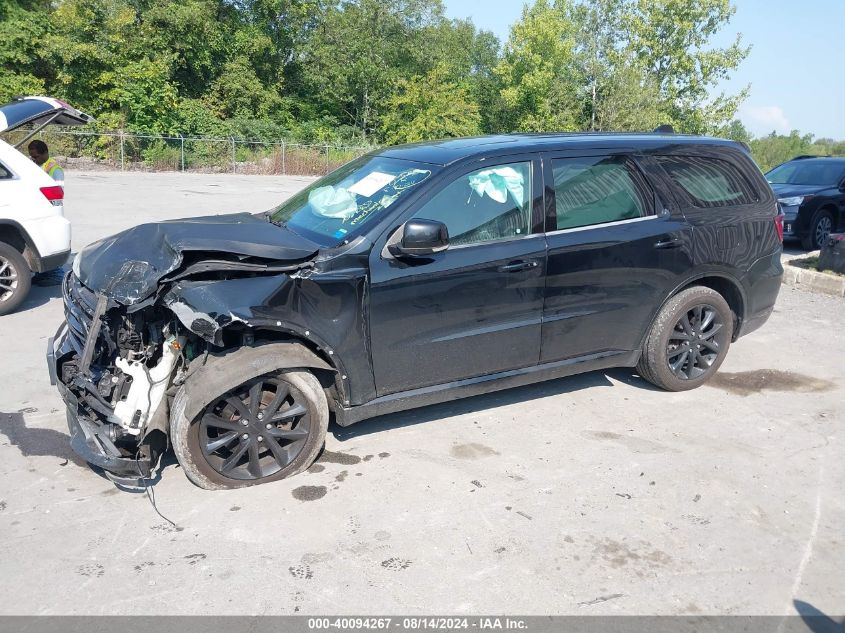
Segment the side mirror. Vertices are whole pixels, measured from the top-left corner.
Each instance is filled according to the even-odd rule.
[[[388,250],[394,257],[425,257],[446,250],[449,245],[448,229],[444,223],[425,219],[412,219],[404,224],[401,233],[401,239],[397,242],[388,246]]]

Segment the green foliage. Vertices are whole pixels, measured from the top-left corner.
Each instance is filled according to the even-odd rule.
[[[200,99],[184,97],[178,101],[175,113],[177,132],[184,136],[195,137],[201,136],[216,137],[225,136],[226,127],[223,121],[217,118],[209,107]]]
[[[20,95],[42,94],[45,90],[43,81],[29,74],[20,74],[8,71],[4,69],[0,69],[0,103],[8,102],[12,97]]]
[[[590,108],[593,116],[590,128],[597,130],[638,131],[650,131],[670,120],[662,106],[658,84],[654,79],[643,73],[642,69],[631,63],[628,65],[618,65],[603,77],[597,87],[596,97]]]
[[[320,110],[360,129],[364,137],[377,128],[386,103],[392,95],[400,79],[424,72],[424,34],[443,19],[441,0],[358,0],[330,6],[305,46],[302,63],[304,82]]]
[[[733,120],[717,132],[719,136],[747,144],[751,141],[751,135],[740,120]]]
[[[109,111],[115,109],[114,96],[103,98],[114,86],[110,81],[119,77],[119,71],[135,56],[127,54],[127,45],[134,40],[135,10],[121,0],[68,0],[59,4],[49,18],[50,30],[44,38],[41,53],[54,71],[46,88],[56,95],[66,99],[78,107],[96,112]]]
[[[155,169],[174,169],[178,168],[180,160],[180,147],[167,144],[165,141],[156,139],[151,142],[148,146],[141,151],[142,158],[145,164]]]
[[[738,67],[751,49],[742,45],[742,37],[738,35],[732,44],[725,48],[708,48],[709,41],[730,19],[735,11],[730,0],[631,0],[630,13],[623,18],[630,32],[628,44],[645,70],[655,78],[675,123],[681,130],[691,133],[704,133],[711,132],[732,119],[746,91],[734,96],[710,94],[712,89]]]
[[[101,102],[112,111],[119,111],[128,129],[152,133],[171,133],[176,129],[178,121],[175,115],[178,99],[176,86],[169,80],[169,65],[165,59],[154,60],[141,59],[136,61],[127,62],[121,69],[104,71],[99,75],[98,82],[103,89],[100,95]]]
[[[428,27],[423,37],[426,52],[424,61],[428,66],[430,73],[436,66],[446,70],[442,74],[444,80],[454,83],[459,83],[467,89],[472,102],[478,106],[482,130],[493,131],[495,127],[495,110],[498,97],[494,70],[499,60],[500,42],[491,32],[477,30],[470,20],[439,20],[434,26]]]
[[[649,130],[661,123],[671,123],[681,131],[700,133],[718,131],[732,119],[745,92],[731,96],[711,94],[717,83],[737,67],[748,52],[739,39],[725,49],[708,48],[709,41],[728,21],[734,11],[728,0],[701,0],[693,4],[683,0],[555,0],[539,0],[525,7],[521,21],[514,25],[496,72],[499,82],[502,111],[498,119],[500,128],[531,131],[552,130]]]
[[[221,73],[211,84],[205,99],[208,106],[219,119],[245,118],[267,118],[283,112],[283,101],[278,91],[264,85],[257,75],[255,70],[246,57],[239,57],[224,64]]]
[[[399,81],[399,91],[388,100],[387,111],[382,120],[382,138],[389,144],[406,143],[432,139],[477,135],[481,132],[479,106],[473,101],[468,87],[451,81],[448,76],[449,70],[442,62],[425,75]]]
[[[501,85],[500,92],[503,108],[499,126],[507,130],[532,132],[553,130],[570,131],[579,129],[578,113],[579,107],[572,88],[580,82],[574,69],[576,30],[559,6],[549,5],[548,0],[537,0],[533,6],[525,6],[521,20],[513,26],[501,60],[494,71]]]
[[[739,37],[723,49],[711,44],[733,15],[732,0],[531,0],[503,46],[492,33],[478,30],[471,21],[446,19],[442,0],[85,0],[0,0],[0,101],[17,94],[45,93],[63,98],[97,117],[94,129],[124,129],[131,132],[324,144],[409,141],[483,133],[519,131],[648,130],[667,122],[684,132],[720,134],[751,144],[762,165],[768,166],[797,153],[843,153],[842,144],[794,134],[753,140],[734,115],[747,90],[735,95],[716,94],[717,83],[734,71],[749,52]],[[224,143],[185,144],[185,160],[226,161],[231,153]],[[153,164],[172,160],[173,145],[128,147],[129,151]],[[97,155],[113,155],[115,139],[103,136],[90,142]],[[321,160],[319,153],[300,157],[303,166]]]
[[[766,171],[788,160],[800,155],[820,155],[845,156],[845,141],[835,141],[831,139],[820,139],[813,141],[813,134],[800,134],[796,129],[786,135],[780,135],[773,132],[767,136],[750,140],[749,144],[754,158],[762,170]]]
[[[44,80],[49,71],[40,60],[38,43],[47,31],[49,5],[36,2],[21,3],[16,0],[0,0],[0,102],[5,102],[13,96],[21,94],[38,94],[43,92],[45,88]]]

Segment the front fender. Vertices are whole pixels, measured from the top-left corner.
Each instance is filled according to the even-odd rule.
[[[258,340],[261,330],[285,332],[312,343],[329,356],[329,361],[339,372],[338,394],[344,406],[356,405],[372,399],[375,395],[369,343],[367,281],[366,269],[353,268],[324,273],[320,271],[216,280],[181,280],[172,284],[162,296],[162,304],[170,309],[188,329],[218,347],[223,347],[224,331],[231,327],[251,328]]]
[[[185,401],[184,414],[188,420],[192,420],[198,416],[202,410],[216,398],[253,378],[282,369],[301,368],[317,369],[334,372],[335,370],[302,343],[291,341],[281,342],[260,343],[253,346],[239,348],[219,354],[209,355],[205,363],[190,374],[184,385]],[[201,362],[198,358],[193,362]]]

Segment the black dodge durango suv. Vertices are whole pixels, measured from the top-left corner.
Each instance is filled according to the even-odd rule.
[[[636,367],[640,376],[665,390],[680,391],[700,386],[718,370],[732,341],[760,327],[771,314],[781,282],[782,219],[771,189],[742,145],[717,139],[654,134],[628,135],[499,135],[397,147],[371,153],[340,168],[267,213],[221,215],[141,225],[84,248],[63,283],[65,319],[48,349],[49,370],[66,403],[72,448],[119,483],[135,484],[155,471],[162,452],[171,444],[188,478],[205,489],[230,488],[276,480],[304,471],[321,451],[331,414],[342,427],[372,416],[557,377],[616,366]]]

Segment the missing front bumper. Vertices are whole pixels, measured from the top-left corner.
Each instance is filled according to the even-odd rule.
[[[166,440],[152,442],[147,440],[138,446],[135,455],[129,456],[114,443],[111,432],[113,425],[105,421],[90,419],[90,413],[86,415],[77,395],[61,381],[58,363],[62,357],[74,352],[67,339],[67,327],[63,324],[54,337],[48,340],[47,359],[51,383],[56,385],[66,406],[66,416],[70,437],[70,444],[75,453],[90,464],[105,471],[109,477],[119,484],[129,486],[140,485],[140,480],[152,477],[160,456],[166,446]]]

